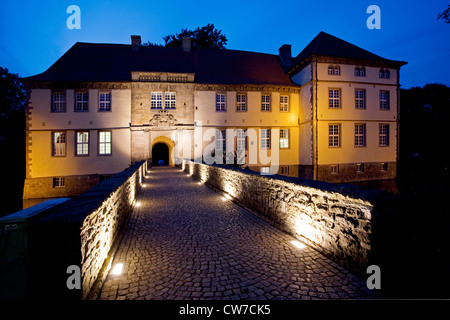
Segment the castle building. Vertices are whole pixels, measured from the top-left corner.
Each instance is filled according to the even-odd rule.
[[[191,38],[183,38],[181,48],[142,46],[140,36],[131,36],[131,45],[77,43],[45,72],[24,79],[29,89],[26,130],[26,176],[23,199],[71,196],[83,192],[109,176],[121,171],[136,161],[149,160],[154,164],[175,165],[181,158],[204,159],[206,154],[220,161],[222,151],[241,151],[240,163],[255,171],[334,182],[346,182],[391,179],[396,177],[398,156],[399,102],[399,70],[406,62],[385,59],[322,31],[295,57],[291,56],[291,45],[282,45],[278,55],[232,50],[191,47]]]

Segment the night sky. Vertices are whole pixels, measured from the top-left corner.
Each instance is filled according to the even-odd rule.
[[[228,37],[227,49],[231,49],[278,54],[278,48],[284,44],[292,44],[292,53],[295,57],[320,31],[324,31],[388,59],[407,61],[407,65],[401,68],[401,87],[423,86],[428,83],[442,83],[450,86],[450,26],[436,16],[447,8],[448,0],[412,1],[268,1],[185,1],[84,1],[80,0],[62,1],[20,1],[2,0],[0,4],[0,65],[23,77],[37,74],[46,70],[72,46],[77,42],[112,43],[130,44],[130,34],[142,35],[142,42],[164,43],[162,36],[178,33],[183,28],[193,29],[211,23]],[[381,29],[369,30],[365,24],[370,15],[366,13],[367,7],[373,4],[381,8]],[[78,5],[81,11],[81,30],[67,29],[66,22],[71,15],[65,12],[70,5]]]

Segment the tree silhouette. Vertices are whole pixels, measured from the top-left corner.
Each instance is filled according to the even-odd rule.
[[[437,19],[440,20],[438,19],[443,19],[445,23],[450,23],[450,5],[448,5],[448,8],[444,11],[438,15]]]

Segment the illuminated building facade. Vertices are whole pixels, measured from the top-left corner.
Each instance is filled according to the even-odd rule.
[[[77,43],[44,73],[24,79],[30,89],[27,114],[25,199],[69,196],[81,193],[107,177],[126,168],[135,161],[151,159],[154,165],[161,163],[173,165],[181,158],[197,158],[212,146],[213,153],[221,149],[240,148],[245,150],[245,164],[252,170],[264,172],[273,171],[264,160],[276,153],[278,161],[275,172],[282,175],[337,182],[389,179],[395,177],[398,157],[399,71],[404,62],[385,59],[328,34],[322,32],[297,56],[292,58],[290,45],[283,45],[277,55],[223,49],[193,48],[188,37],[183,39],[181,48],[142,46],[140,36],[132,36],[132,45]]]

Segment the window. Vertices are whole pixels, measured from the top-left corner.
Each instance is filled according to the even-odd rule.
[[[380,124],[379,127],[379,146],[389,146],[389,124]]]
[[[365,109],[366,107],[366,100],[365,102],[366,93],[365,89],[355,89],[355,108],[360,109]]]
[[[329,147],[339,147],[340,145],[340,124],[330,124],[329,127]]]
[[[390,98],[389,91],[380,90],[380,109],[383,110],[388,110],[390,109],[389,98]]]
[[[237,141],[237,152],[242,151],[247,149],[246,140],[246,136],[247,134],[245,130],[241,129],[237,129],[236,131]]]
[[[285,95],[281,95],[280,98],[280,111],[283,112],[288,112],[289,110],[289,96]]]
[[[176,107],[176,93],[174,92],[166,92],[165,95],[165,109],[175,109]]]
[[[81,132],[76,132],[76,155],[78,156],[82,156],[89,155],[89,133],[88,131],[85,131]]]
[[[289,173],[289,166],[281,166],[280,169],[280,173],[286,175],[290,174]]]
[[[261,167],[260,169],[260,173],[265,174],[271,173],[270,172],[270,167]]]
[[[328,75],[340,75],[340,67],[337,65],[332,65],[328,66]]]
[[[246,98],[246,94],[237,94],[236,99],[237,104],[236,106],[236,110],[239,111],[247,111]]]
[[[390,73],[389,69],[380,69],[379,74],[379,78],[390,79]]]
[[[52,135],[53,135],[52,140],[52,155],[55,156],[66,156],[66,132],[53,132]]]
[[[87,91],[84,91],[80,92],[76,92],[75,97],[75,112],[87,112],[88,110],[88,93]]]
[[[366,144],[366,124],[355,124],[355,147],[364,147]]]
[[[331,165],[330,169],[330,173],[333,174],[338,174],[339,172],[339,166],[337,165]]]
[[[226,130],[220,130],[216,129],[216,133],[215,146],[216,152],[224,152],[226,149]]]
[[[285,148],[289,148],[289,129],[280,129],[280,148],[285,149]]]
[[[358,173],[362,173],[366,170],[365,169],[364,163],[361,163],[356,165],[356,169]]]
[[[109,92],[100,92],[99,97],[99,111],[111,111],[111,93]]]
[[[65,92],[61,92],[53,92],[52,99],[52,112],[66,112],[66,99]]]
[[[162,109],[162,93],[160,92],[151,92],[151,109]]]
[[[329,108],[340,108],[340,89],[329,89]]]
[[[61,188],[65,187],[65,178],[63,177],[54,177],[53,180],[53,188]]]
[[[271,111],[271,96],[269,95],[262,95],[261,98],[261,111]]]
[[[380,163],[381,171],[385,171],[384,172],[388,171],[388,163],[383,162],[381,164]]]
[[[216,111],[226,111],[226,101],[225,94],[216,94]]]
[[[271,146],[270,139],[271,135],[270,134],[270,129],[261,129],[261,149],[270,149],[270,144]]]
[[[99,138],[98,136],[99,142],[99,149],[98,151],[99,155],[111,155],[112,153],[112,146],[111,131],[99,131]]]
[[[366,75],[366,71],[364,67],[355,67],[354,74],[355,76],[360,77],[365,77]]]

